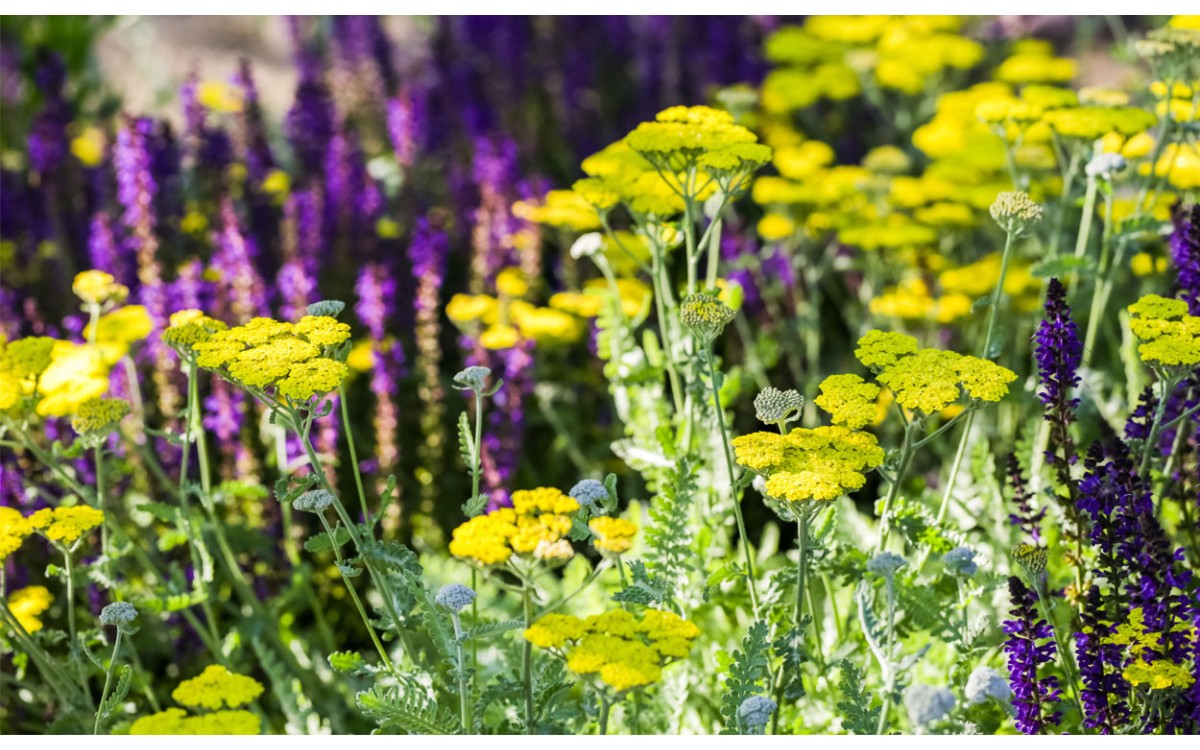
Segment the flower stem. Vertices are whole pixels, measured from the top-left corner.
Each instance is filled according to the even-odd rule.
[[[895,591],[894,576],[890,574],[886,577],[887,605],[887,624],[886,657],[887,663],[884,667],[885,671],[885,692],[876,734],[883,735],[887,727],[895,689],[895,668],[893,659],[895,632]]]
[[[1147,475],[1163,426],[1163,420],[1169,398],[1178,382],[1174,377],[1162,380],[1162,391],[1155,411],[1150,430],[1142,450],[1142,455],[1139,467],[1139,476],[1144,480],[1149,480]]]
[[[532,682],[532,643],[527,639],[523,639],[522,664],[522,674],[525,708],[525,726],[526,734],[533,735],[533,718],[534,712]],[[522,576],[522,594],[524,621],[524,626],[526,630],[532,625],[533,614],[532,590],[528,581]]]
[[[896,472],[881,510],[880,524],[881,528],[879,541],[876,547],[876,553],[882,551],[886,546],[890,532],[890,522],[889,518],[893,503],[899,494],[899,490],[912,458],[915,451],[914,446],[913,435],[919,423],[915,420],[906,423],[902,443],[900,457]]]
[[[122,637],[122,632],[118,627],[111,659],[106,672],[106,678],[97,710],[93,731],[93,735],[98,735],[101,722],[101,712],[110,689],[112,676],[114,670],[117,663]]]
[[[333,529],[328,522],[323,512],[318,512],[318,517],[330,540],[339,571],[350,596],[379,654],[386,669],[390,672],[395,670],[375,630],[355,589],[353,582],[347,572],[345,563]]]
[[[720,432],[730,484],[730,488],[737,527],[744,552],[749,592],[755,618],[759,619],[759,601],[752,550],[736,490],[737,482],[734,473],[734,459],[720,397],[711,343],[705,347],[705,355],[717,419],[718,427]]]
[[[341,415],[354,475],[360,506],[360,511],[364,519],[369,516],[367,503],[362,476],[357,455],[355,440],[349,417],[346,393],[344,384],[339,384],[339,398]]]
[[[456,612],[452,612],[451,616],[455,634],[457,679],[459,691],[460,705],[460,719],[464,734],[473,734],[472,707],[469,697],[470,693],[467,676],[465,652],[462,641],[463,635],[460,618]]]
[[[611,706],[610,702],[605,694],[601,691],[600,696],[600,710],[598,731],[599,735],[607,735],[607,728]]]

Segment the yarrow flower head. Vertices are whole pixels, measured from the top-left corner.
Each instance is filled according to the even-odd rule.
[[[72,287],[73,292],[86,304],[100,306],[112,303],[118,304],[125,301],[128,297],[129,289],[116,281],[112,275],[102,271],[90,270],[77,274]]]
[[[948,689],[943,687],[936,687],[919,683],[911,685],[904,693],[904,704],[910,720],[915,727],[924,727],[946,717],[953,709],[956,703],[955,695]]]
[[[674,661],[687,657],[700,631],[696,625],[671,612],[649,609],[638,616],[625,610],[614,610],[585,618],[553,613],[544,616],[523,632],[527,641],[564,659],[568,670],[580,675],[596,675],[604,684],[620,693],[649,685],[660,680],[662,668]]]
[[[469,559],[486,566],[504,563],[513,555],[533,555],[541,544],[551,545],[565,538],[573,525],[572,514],[579,510],[579,502],[554,488],[540,488],[533,490],[520,490],[512,494],[513,507],[498,509],[484,515],[475,516],[454,529],[449,547],[450,554],[461,559]]]
[[[907,564],[907,560],[899,555],[888,551],[884,551],[876,555],[867,562],[866,567],[869,572],[887,578],[892,578],[897,570],[901,567]]]
[[[776,702],[769,697],[758,695],[754,695],[744,699],[738,709],[738,717],[744,730],[753,734],[759,734],[765,729],[777,707]]]
[[[110,398],[95,398],[84,402],[78,409],[71,422],[73,428],[79,435],[98,435],[107,434],[113,430],[125,416],[129,414],[131,409],[130,405],[126,400]]]
[[[464,585],[455,583],[443,586],[434,597],[436,603],[456,614],[474,601],[477,595],[475,591]]]
[[[314,489],[303,493],[292,501],[292,505],[295,510],[319,514],[334,504],[335,500],[334,496],[326,490],[320,489]]]
[[[1130,326],[1133,333],[1143,342],[1138,348],[1140,359],[1148,364],[1174,370],[1187,370],[1200,364],[1200,316],[1188,315],[1188,304],[1184,301],[1151,294],[1143,297],[1127,308],[1131,316]]]
[[[594,535],[593,546],[604,555],[619,555],[629,551],[632,546],[634,537],[637,532],[637,527],[634,523],[624,519],[602,516],[590,520],[588,526]]]
[[[488,387],[487,382],[491,375],[491,370],[483,366],[469,366],[455,375],[453,379],[454,385],[461,390],[469,390],[481,395],[487,391]]]
[[[765,490],[770,497],[789,502],[834,500],[849,491],[860,489],[865,483],[864,471],[879,466],[885,457],[874,435],[837,426],[823,426],[812,429],[797,428],[785,435],[768,432],[758,432],[737,437],[732,442],[737,462],[766,479]]]
[[[759,421],[769,425],[777,425],[791,421],[796,418],[803,408],[805,398],[794,389],[782,390],[770,386],[761,390],[754,400],[756,417]]]
[[[833,424],[844,426],[851,429],[859,429],[875,420],[877,410],[875,401],[881,390],[877,385],[867,382],[857,375],[848,373],[828,376],[819,386],[821,393],[815,400],[816,404],[831,415]]]
[[[1006,702],[1012,698],[1013,692],[1007,681],[996,670],[986,666],[980,665],[973,670],[969,676],[964,690],[964,694],[969,705],[974,705],[991,700]]]
[[[257,699],[263,692],[264,688],[259,682],[250,677],[235,673],[220,665],[210,665],[197,677],[181,682],[172,693],[172,698],[184,706],[216,710],[226,707],[235,708],[248,704]]]
[[[716,296],[705,293],[695,293],[684,298],[680,304],[680,314],[682,322],[697,338],[706,343],[710,342],[719,336],[727,325],[735,318],[736,313]]]
[[[35,512],[28,517],[28,522],[31,528],[39,531],[48,539],[69,544],[74,542],[87,532],[103,523],[105,515],[103,511],[83,505],[51,509],[47,508]]]
[[[31,586],[14,591],[8,596],[7,605],[11,613],[15,616],[18,623],[27,633],[32,634],[44,628],[41,617],[51,606],[54,600],[53,596],[47,588],[42,586]]]
[[[601,510],[610,499],[609,494],[603,483],[594,479],[583,479],[573,486],[567,494],[578,502],[581,507],[587,508],[594,512]]]
[[[1015,237],[1019,237],[1029,233],[1041,220],[1043,213],[1043,208],[1032,200],[1027,193],[1020,191],[1000,193],[990,208],[991,216],[1005,232]]]
[[[959,546],[942,555],[942,561],[945,566],[954,573],[968,577],[972,576],[978,570],[978,565],[974,559],[976,553],[968,547]]]
[[[114,625],[119,627],[133,622],[138,616],[138,612],[134,605],[128,602],[115,602],[104,607],[99,618],[102,625],[110,626]]]

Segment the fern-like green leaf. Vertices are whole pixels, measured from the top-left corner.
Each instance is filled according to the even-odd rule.
[[[843,699],[836,704],[842,715],[842,727],[853,734],[865,735],[874,734],[877,730],[881,707],[871,707],[872,694],[865,690],[862,672],[848,660],[843,660],[839,665],[841,676],[838,689]]]
[[[662,588],[661,602],[668,605],[676,605],[694,567],[690,516],[693,497],[696,487],[687,458],[680,458],[669,473],[667,481],[648,511],[650,522],[645,530],[646,554],[646,567]]]
[[[768,690],[769,664],[769,629],[766,621],[758,620],[751,625],[742,643],[742,650],[734,652],[728,675],[725,679],[720,711],[724,725],[721,734],[739,734],[738,709],[747,698],[757,695],[765,695]]]
[[[435,701],[422,689],[412,684],[402,683],[389,686],[376,686],[371,690],[358,693],[356,699],[358,707],[366,717],[375,721],[381,732],[397,734],[440,735],[457,734],[460,730],[457,718],[451,713],[438,707]]]

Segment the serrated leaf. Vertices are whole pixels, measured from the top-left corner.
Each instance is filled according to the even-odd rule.
[[[843,660],[838,664],[842,674],[839,687],[842,698],[835,707],[842,713],[842,727],[852,733],[862,735],[873,735],[877,730],[881,707],[872,707],[872,694],[865,690],[862,672],[848,660]]]
[[[434,700],[418,688],[404,683],[390,686],[377,686],[371,690],[358,693],[356,699],[358,707],[366,717],[375,721],[381,731],[391,733],[440,735],[457,734],[460,730],[457,717],[438,707]]]
[[[358,652],[345,651],[329,653],[328,661],[332,669],[340,673],[349,674],[356,673],[364,667],[365,663],[362,657]]]
[[[482,514],[486,508],[491,496],[485,493],[481,493],[463,504],[461,509],[465,516],[469,518],[473,518]]]
[[[663,604],[666,594],[665,587],[661,581],[647,572],[645,562],[634,560],[629,563],[631,577],[630,581],[623,589],[612,596],[613,601],[633,603],[650,606]]]
[[[750,627],[742,643],[742,650],[734,652],[722,693],[720,712],[724,721],[721,734],[739,734],[738,709],[747,698],[757,695],[765,695],[768,690],[769,662],[768,626],[765,621],[757,620]]]
[[[132,679],[133,671],[129,664],[122,665],[118,673],[117,683],[111,692],[98,709],[96,728],[101,730],[105,721],[114,714],[119,706],[126,699]]]
[[[311,553],[315,553],[329,551],[333,549],[335,540],[339,548],[345,545],[351,539],[349,530],[339,525],[334,531],[334,536],[332,541],[328,533],[322,532],[315,534],[307,539],[304,544],[304,548]]]
[[[1094,264],[1090,257],[1077,258],[1073,255],[1059,255],[1054,257],[1046,258],[1034,264],[1030,269],[1030,273],[1037,278],[1064,278],[1073,274],[1086,278],[1094,275]]]
[[[360,576],[363,572],[361,568],[356,567],[347,563],[338,563],[337,566],[341,573],[348,578],[352,578]]]

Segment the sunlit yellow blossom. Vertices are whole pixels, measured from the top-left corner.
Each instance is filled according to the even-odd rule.
[[[123,399],[101,398],[87,400],[81,405],[72,419],[72,428],[79,434],[89,434],[106,433],[116,426],[124,417],[130,413],[130,404]]]
[[[48,539],[69,544],[74,542],[87,532],[103,523],[105,516],[103,511],[83,505],[61,507],[52,509],[48,508],[37,511],[27,518],[30,526],[45,535]]]
[[[258,715],[246,710],[223,710],[189,717],[184,710],[177,708],[169,708],[164,711],[148,716],[139,718],[129,729],[130,735],[258,735],[261,730],[261,720]]]
[[[859,429],[872,421],[875,413],[874,399],[878,396],[880,388],[874,384],[865,382],[861,377],[853,374],[835,374],[826,378],[820,385],[821,394],[814,400],[817,405],[831,415],[833,423],[853,429]]]
[[[31,634],[42,629],[43,624],[40,618],[50,607],[55,599],[48,589],[42,586],[30,586],[12,592],[8,598],[7,604],[9,609],[16,618],[22,629],[27,633]]]
[[[518,217],[539,224],[585,232],[600,228],[601,224],[593,204],[576,190],[551,190],[544,198],[540,204],[522,201],[513,204],[513,214]]]
[[[19,549],[26,537],[33,533],[34,527],[19,511],[14,508],[5,506],[0,508],[0,563],[4,562],[7,557]]]
[[[510,325],[493,325],[484,331],[479,337],[480,344],[486,348],[496,350],[512,348],[520,342],[520,334],[517,328]]]
[[[873,369],[886,367],[894,363],[901,357],[915,353],[918,349],[918,343],[916,338],[905,334],[872,330],[859,339],[855,353],[856,358],[864,365]]]
[[[763,432],[736,437],[732,442],[736,457],[739,463],[766,477],[766,493],[778,499],[793,502],[832,500],[849,491],[861,488],[866,481],[862,471],[879,466],[885,455],[871,433],[857,432],[838,425],[810,429],[797,428],[785,435]]]
[[[95,337],[97,344],[103,346],[109,344],[116,345],[119,353],[116,358],[122,355],[129,344],[145,339],[153,329],[153,323],[146,308],[141,305],[128,305],[117,309],[100,317],[96,326]],[[90,340],[92,333],[91,324],[85,328],[83,335]]]
[[[89,270],[77,274],[72,285],[73,292],[85,303],[99,305],[111,302],[121,303],[127,298],[129,290],[124,285],[117,283],[112,275],[98,270]]]
[[[326,348],[335,346],[349,339],[350,335],[350,326],[329,316],[323,316],[305,315],[294,326],[294,332],[313,344]]]
[[[603,553],[618,555],[629,551],[632,546],[637,530],[637,525],[624,519],[602,516],[589,521],[589,527],[595,535],[593,546]]]
[[[640,620],[626,610],[613,610],[602,614],[582,619],[568,615],[552,614],[544,616],[525,631],[524,636],[531,643],[564,659],[568,670],[580,675],[594,675],[607,686],[620,693],[658,682],[665,666],[688,655],[700,629],[671,612],[656,610],[646,610]]]
[[[498,304],[496,299],[487,295],[475,295],[455,294],[447,304],[446,312],[451,321],[458,323],[466,323],[478,321],[489,322],[495,319]]]
[[[86,167],[97,167],[103,162],[106,142],[103,130],[96,127],[86,127],[71,141],[70,146],[71,153]]]
[[[263,693],[263,686],[252,678],[232,672],[220,665],[210,665],[198,676],[180,683],[172,693],[172,698],[184,706],[214,710],[225,708],[236,708],[251,703]]]
[[[322,395],[336,390],[349,373],[349,369],[346,364],[324,357],[292,365],[289,369],[287,376],[281,379],[276,385],[279,394],[294,400],[303,401],[315,395]]]

